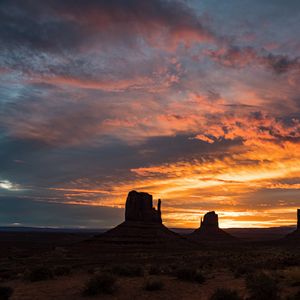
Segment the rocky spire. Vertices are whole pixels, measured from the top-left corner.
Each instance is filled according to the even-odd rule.
[[[207,228],[219,228],[218,219],[218,215],[214,212],[216,211],[212,211],[205,214],[203,219],[203,221],[201,217],[201,222],[200,227],[204,229]]]
[[[125,221],[130,221],[162,223],[161,214],[161,199],[158,200],[158,209],[156,210],[153,206],[153,202],[152,195],[146,193],[134,191],[130,191],[128,194],[125,207]]]

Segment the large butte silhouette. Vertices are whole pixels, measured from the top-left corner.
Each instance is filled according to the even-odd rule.
[[[165,227],[162,222],[161,211],[161,200],[158,200],[157,209],[153,207],[153,200],[152,195],[142,192],[133,191],[128,192],[125,208],[125,221],[114,228],[98,236],[97,238],[104,242],[111,244],[129,245],[140,244],[138,245],[163,244],[173,245],[177,244],[188,243],[184,238]]]
[[[218,242],[234,241],[238,239],[232,236],[228,233],[221,229],[219,227],[218,215],[217,215],[214,210],[209,212],[204,215],[203,221],[201,217],[200,227],[193,232],[190,236],[192,239],[201,242],[205,241]]]
[[[286,238],[292,240],[296,240],[300,241],[300,209],[297,209],[297,225],[296,230],[295,230],[291,233],[286,236]]]

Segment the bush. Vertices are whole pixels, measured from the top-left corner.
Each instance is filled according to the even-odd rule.
[[[55,276],[62,276],[69,275],[71,272],[70,268],[69,268],[65,266],[57,266],[54,270],[53,272]]]
[[[162,290],[164,285],[162,281],[158,279],[151,279],[147,280],[145,284],[144,289],[148,291],[153,291]]]
[[[114,267],[112,270],[113,273],[120,276],[133,277],[137,277],[142,276],[144,275],[144,271],[142,267],[139,265],[127,265],[123,264],[125,265],[119,265]]]
[[[113,275],[109,274],[98,274],[89,279],[86,284],[83,291],[83,295],[86,296],[93,296],[99,294],[112,294],[116,289],[116,279]]]
[[[159,266],[155,265],[151,265],[148,272],[150,275],[157,275],[162,274],[162,270]]]
[[[294,294],[292,299],[295,300],[300,300],[300,289],[295,295]]]
[[[289,296],[288,295],[287,300],[300,300],[300,289],[297,293],[291,296]]]
[[[236,268],[234,271],[234,275],[236,278],[243,277],[241,276],[252,274],[250,273],[254,272],[254,268],[250,266],[246,265],[242,265],[237,267]]]
[[[236,291],[231,290],[222,288],[223,289],[218,289],[214,292],[210,298],[210,300],[242,300],[242,299],[238,294]]]
[[[247,277],[246,282],[250,297],[251,300],[262,300],[271,299],[273,300],[280,299],[279,290],[277,283],[273,278],[262,272],[254,274],[253,274]]]
[[[300,286],[300,267],[292,267],[284,271],[284,277],[287,281],[289,285],[295,287]]]
[[[205,278],[202,274],[198,269],[186,268],[182,268],[177,270],[176,275],[179,280],[194,282],[201,283],[205,282]]]
[[[10,287],[4,286],[0,286],[0,300],[8,300],[10,298],[13,293],[13,289]]]
[[[52,270],[46,267],[37,267],[27,272],[27,274],[25,274],[25,279],[26,279],[32,282],[40,281],[45,280],[51,279],[53,278],[53,274]]]

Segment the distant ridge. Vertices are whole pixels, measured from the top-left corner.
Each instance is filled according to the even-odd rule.
[[[52,233],[92,233],[101,233],[106,231],[107,229],[87,228],[62,228],[42,227],[36,227],[16,226],[0,226],[0,232],[28,232],[32,232],[32,233],[36,232],[41,233],[45,232]]]

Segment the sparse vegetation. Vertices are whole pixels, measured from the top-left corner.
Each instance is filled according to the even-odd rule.
[[[200,270],[191,268],[183,267],[184,268],[179,268],[176,272],[176,277],[180,280],[200,283],[201,285],[204,281],[205,283],[205,278]]]
[[[293,295],[288,297],[287,300],[300,300],[300,290],[295,294]]]
[[[5,286],[0,286],[0,300],[7,300],[11,298],[9,297],[11,297],[13,293],[13,289],[11,287]]]
[[[148,271],[149,275],[157,275],[162,274],[162,270],[163,271],[161,267],[156,265],[151,265]]]
[[[222,289],[218,289],[211,295],[210,300],[242,300],[242,299],[237,292],[229,289],[221,288]]]
[[[44,266],[40,266],[42,267],[36,267],[30,270],[25,273],[25,279],[26,279],[32,282],[47,280],[52,279],[53,277],[53,273],[51,269]]]
[[[273,300],[280,299],[280,293],[278,285],[275,279],[263,272],[259,272],[248,276],[246,281],[248,292],[249,290],[249,295],[251,300],[260,300],[271,299]]]
[[[70,268],[65,266],[58,266],[54,268],[53,272],[55,276],[65,276],[70,274],[71,272]]]
[[[251,266],[244,264],[245,265],[240,265],[235,268],[233,272],[235,277],[238,278],[242,277],[243,276],[248,275],[255,271],[255,269]]]
[[[144,289],[148,291],[155,291],[162,290],[164,286],[163,282],[161,280],[157,279],[148,279],[145,284]]]
[[[285,279],[290,286],[295,286],[293,287],[300,286],[300,268],[299,266],[297,267],[291,267],[285,270],[283,273]]]
[[[0,254],[0,286],[11,286],[14,292],[10,298],[1,295],[0,299],[55,299],[60,297],[70,299],[86,295],[83,299],[113,298],[124,299],[154,299],[158,298],[173,299],[242,300],[279,300],[300,300],[299,284],[300,268],[300,244],[262,243],[245,243],[230,245],[211,244],[203,245],[198,249],[175,249],[169,252],[162,249],[148,248],[144,251],[135,246],[120,251],[117,246],[96,247],[88,242],[81,243],[68,252],[69,258],[59,258],[50,251],[56,242],[52,242],[49,251],[31,250],[20,248],[11,251],[11,259],[6,255],[4,245]],[[221,286],[228,289],[216,290]],[[205,284],[197,284],[205,280]],[[239,278],[233,278],[234,273]],[[21,282],[25,277],[27,282]],[[40,282],[30,282],[44,280]]]
[[[144,275],[144,268],[143,270],[142,266],[133,264],[121,264],[123,265],[119,265],[112,268],[112,272],[117,275],[121,276],[130,277],[139,277]]]
[[[88,280],[84,288],[83,293],[84,296],[93,296],[99,294],[111,294],[115,292],[116,288],[116,278],[111,274],[107,273],[100,274],[96,275],[95,275]]]

